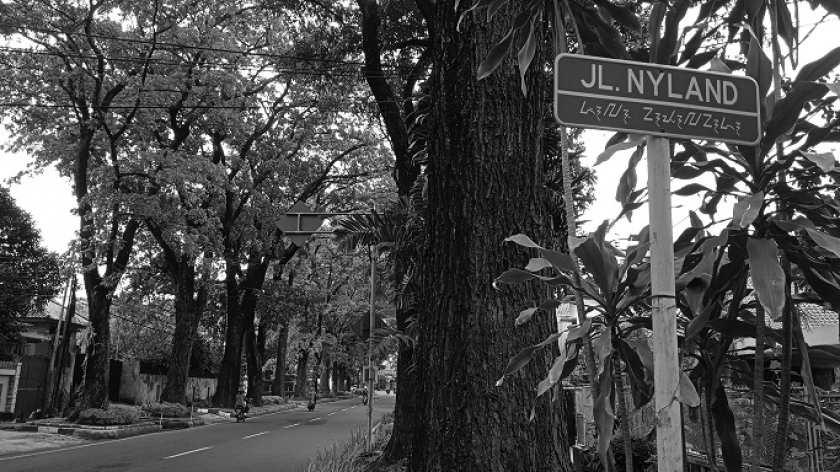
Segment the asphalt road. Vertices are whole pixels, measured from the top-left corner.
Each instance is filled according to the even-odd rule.
[[[263,471],[280,472],[301,472],[318,452],[343,442],[354,432],[367,427],[367,409],[358,398],[327,403],[319,403],[313,413],[301,408],[250,418],[245,423],[226,422],[183,430],[171,431],[106,441],[98,441],[78,446],[54,449],[21,455],[0,457],[0,469],[4,472],[45,471],[76,472],[109,471],[187,471],[204,472],[245,470],[251,472]],[[378,397],[374,403],[374,423],[384,414],[393,410],[395,396]]]

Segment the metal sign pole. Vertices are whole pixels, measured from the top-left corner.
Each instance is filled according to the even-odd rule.
[[[371,450],[372,446],[372,421],[373,399],[374,378],[373,371],[374,364],[373,357],[373,332],[375,325],[375,259],[373,246],[369,250],[371,270],[370,277],[370,331],[368,337],[368,377],[368,432],[367,451]]]
[[[650,206],[651,274],[655,403],[657,434],[657,459],[659,472],[683,472],[683,461],[681,407],[676,395],[679,390],[680,370],[677,348],[673,239],[672,228],[670,182],[670,146],[668,138],[648,136],[648,183]]]

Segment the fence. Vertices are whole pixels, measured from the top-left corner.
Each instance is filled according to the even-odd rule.
[[[788,447],[784,468],[785,472],[840,472],[840,435],[823,430],[809,421],[791,414],[788,436]],[[728,391],[730,407],[734,414],[738,437],[742,448],[744,464],[751,463],[754,452],[754,443],[752,435],[753,413],[753,400],[750,392]],[[710,434],[711,425],[704,423],[700,410],[683,407],[684,439],[687,452],[693,459],[686,470],[699,471],[704,470],[701,464],[706,455],[704,436]],[[587,387],[575,387],[576,423],[577,443],[587,445],[595,445],[595,427],[593,413],[593,404]],[[762,464],[771,464],[774,450],[778,415],[777,408],[765,402],[763,435],[759,451]],[[655,424],[653,401],[647,405],[629,414],[632,435],[639,436],[648,434]],[[840,413],[840,393],[822,395],[821,401],[823,407]],[[716,450],[715,457],[720,458],[720,449],[716,434],[712,433]],[[633,404],[629,392],[625,391],[628,406]],[[793,396],[798,399],[804,394],[797,391]]]

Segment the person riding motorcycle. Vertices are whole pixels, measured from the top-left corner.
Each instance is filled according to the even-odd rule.
[[[249,403],[247,398],[246,398],[244,390],[239,390],[238,395],[237,393],[236,400],[234,410],[241,409],[244,414],[247,414],[249,410]]]

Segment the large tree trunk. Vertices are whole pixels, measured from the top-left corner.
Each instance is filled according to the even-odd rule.
[[[84,388],[75,412],[80,412],[89,408],[96,408],[107,409],[109,403],[108,392],[109,379],[110,313],[111,299],[101,280],[92,270],[84,273],[85,286],[88,303],[88,314],[89,326],[92,336],[87,344],[85,354]]]
[[[255,327],[256,309],[260,291],[264,283],[268,267],[268,260],[262,260],[258,254],[252,253],[249,258],[249,262],[246,274],[245,285],[241,308],[243,323],[244,341],[247,347],[246,351],[248,386],[247,395],[255,406],[261,406],[261,399],[263,391],[262,374],[262,360],[257,353]]]
[[[278,339],[276,349],[276,355],[275,378],[272,387],[276,395],[285,396],[286,392],[286,360],[288,341],[289,327],[289,323],[285,322],[279,326]]]
[[[175,327],[166,380],[161,396],[161,401],[186,404],[186,395],[192,350],[197,334],[198,327],[203,309],[203,299],[206,297],[195,293],[196,270],[192,258],[182,254],[177,269],[177,277],[173,277],[176,286],[175,301]]]
[[[261,401],[263,390],[262,359],[259,354],[257,346],[257,339],[252,322],[252,326],[245,330],[245,336],[246,356],[247,364],[248,386],[248,396],[252,401],[252,405],[257,406],[263,406]]]
[[[321,364],[319,384],[319,392],[322,396],[331,394],[330,380],[332,365],[329,347],[322,345]]]
[[[296,376],[294,396],[302,398],[306,396],[309,379],[308,380],[307,375],[309,356],[309,350],[306,348],[300,348],[298,355],[298,362],[296,370]]]
[[[436,24],[440,33],[434,40],[431,120],[428,173],[428,241],[419,270],[421,281],[419,325],[423,348],[417,352],[422,390],[418,437],[411,467],[414,472],[438,471],[463,472],[571,471],[561,402],[550,403],[550,394],[534,400],[536,385],[545,377],[558,350],[554,343],[536,352],[528,367],[495,386],[511,356],[557,331],[553,316],[535,316],[526,327],[514,328],[515,313],[548,297],[543,285],[491,287],[494,279],[508,268],[524,266],[530,255],[519,247],[503,243],[504,237],[523,232],[538,242],[551,240],[545,216],[542,142],[548,81],[543,76],[528,75],[528,99],[522,96],[512,53],[490,77],[477,81],[476,70],[492,46],[505,36],[518,9],[501,9],[489,25],[477,25],[481,15],[466,18],[459,33],[455,24],[468,5],[462,3],[457,12],[450,2],[436,2]],[[537,50],[532,69],[541,70],[543,33],[537,29]],[[534,421],[528,421],[531,408],[535,408]]]
[[[242,353],[243,323],[236,277],[236,258],[226,260],[225,282],[227,297],[225,347],[218,377],[216,391],[213,397],[213,405],[221,407],[233,407],[240,382]]]
[[[361,16],[362,46],[365,57],[365,65],[364,72],[371,91],[376,99],[395,157],[395,162],[393,174],[399,197],[406,197],[410,195],[411,189],[420,173],[420,168],[409,151],[409,135],[404,118],[406,110],[400,110],[400,103],[390,85],[381,65],[380,32],[381,21],[378,2],[374,0],[357,0]],[[397,372],[400,384],[406,387],[398,389],[394,410],[394,422],[391,437],[383,453],[383,462],[388,463],[397,462],[403,459],[410,461],[411,448],[414,442],[414,411],[419,393],[410,386],[414,384],[415,370],[409,368],[413,359],[412,347],[402,342],[399,347]],[[395,283],[401,283],[411,263],[404,247],[395,251],[394,269]],[[407,309],[398,309],[396,315],[397,329],[406,332],[410,314]]]

